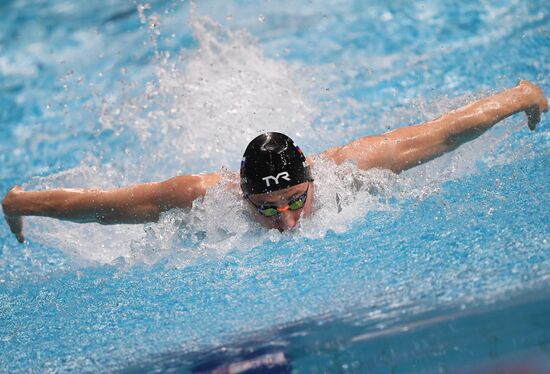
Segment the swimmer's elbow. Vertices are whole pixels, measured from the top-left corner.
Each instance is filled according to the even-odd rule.
[[[159,188],[158,203],[164,210],[175,208],[190,208],[195,200],[202,197],[206,194],[207,189],[211,184],[207,176],[197,175],[187,175],[173,178],[161,183]]]

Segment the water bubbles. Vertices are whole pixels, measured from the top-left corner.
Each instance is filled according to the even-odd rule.
[[[389,21],[393,19],[393,16],[391,12],[387,11],[386,11],[382,13],[381,18],[384,21]]]
[[[155,13],[148,18],[148,22],[149,30],[156,30],[157,33],[159,33],[158,29],[160,25],[160,15],[156,13]]]
[[[138,4],[137,8],[139,16],[140,22],[143,24],[147,23],[147,20],[145,14],[145,10],[147,10],[151,9],[151,7],[149,3],[144,3],[146,4]]]

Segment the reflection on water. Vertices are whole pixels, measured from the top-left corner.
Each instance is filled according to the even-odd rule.
[[[159,357],[154,361],[126,369],[125,373],[190,370],[199,373],[240,373],[267,372],[272,373],[301,372],[404,372],[509,373],[526,373],[541,374],[550,371],[549,339],[550,323],[546,317],[550,311],[550,301],[544,291],[535,294],[525,295],[497,306],[469,309],[447,309],[422,314],[412,319],[397,318],[373,323],[363,318],[373,310],[356,311],[351,315],[306,321],[283,328],[275,332],[266,331],[263,335],[231,345],[224,345],[214,350],[190,355],[174,354]]]

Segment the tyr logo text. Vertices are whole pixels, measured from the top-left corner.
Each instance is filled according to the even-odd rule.
[[[286,180],[286,181],[290,181],[289,173],[287,172],[282,172],[275,176],[268,176],[261,179],[266,182],[266,186],[269,187],[270,187],[270,180],[273,180],[277,186],[279,183],[279,179],[282,178]]]

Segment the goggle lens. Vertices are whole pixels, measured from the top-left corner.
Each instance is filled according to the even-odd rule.
[[[267,217],[270,217],[276,215],[278,212],[276,208],[272,207],[267,207],[269,208],[259,208],[259,212],[263,215]]]
[[[299,199],[294,201],[289,204],[289,209],[292,210],[297,210],[302,208],[304,204],[303,200],[301,199]]]

